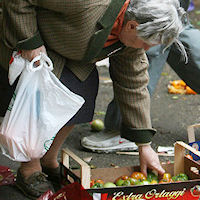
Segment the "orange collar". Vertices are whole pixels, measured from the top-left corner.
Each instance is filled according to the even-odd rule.
[[[117,42],[118,40],[119,42],[119,35],[122,29],[125,13],[130,2],[130,0],[126,0],[126,1],[120,11],[116,19],[111,31],[110,35],[109,35],[107,40],[105,44],[104,43],[104,47],[107,47]]]

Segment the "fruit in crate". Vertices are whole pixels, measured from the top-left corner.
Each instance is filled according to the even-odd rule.
[[[147,185],[151,184],[149,181],[145,180],[141,181],[140,181],[135,185]]]
[[[105,185],[101,179],[94,181],[93,179],[91,182],[91,188],[103,188],[120,186],[127,187],[125,186],[139,185],[143,185],[168,183],[179,182],[186,181],[188,180],[188,176],[186,174],[182,173],[172,177],[173,176],[169,173],[164,173],[162,177],[160,178],[153,172],[148,172],[147,174],[147,178],[143,173],[136,171],[132,173],[131,176],[124,175],[117,178],[115,182],[106,182]]]
[[[128,180],[129,177],[126,175],[122,176],[121,176],[116,179],[115,184],[118,186],[124,186],[122,185],[127,184],[129,183],[125,180]],[[125,181],[126,181],[126,182],[125,183]]]
[[[156,184],[154,183],[158,183],[158,177],[155,173],[151,172],[148,172],[147,175],[147,180],[151,183]]]
[[[90,183],[90,188],[102,188],[104,184],[103,180],[99,179],[95,180],[91,180]]]
[[[141,181],[146,180],[146,179],[145,175],[141,172],[134,172],[131,174],[131,178],[133,178]]]
[[[186,174],[182,173],[181,173],[177,175],[172,177],[172,179],[174,182],[178,182],[187,181],[188,180],[188,176]]]
[[[107,182],[102,186],[105,188],[115,187],[117,186],[113,183],[111,182]]]

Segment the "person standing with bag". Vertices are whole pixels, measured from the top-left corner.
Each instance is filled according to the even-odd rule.
[[[148,62],[145,51],[154,45],[162,44],[165,49],[174,42],[178,45],[180,50],[187,61],[187,56],[183,46],[179,41],[178,37],[185,25],[186,15],[185,11],[181,8],[178,0],[93,0],[79,1],[75,0],[69,1],[61,0],[59,3],[51,0],[46,1],[24,0],[3,0],[3,15],[0,45],[0,65],[7,70],[10,56],[14,49],[21,51],[22,57],[30,61],[42,52],[48,55],[53,62],[55,75],[60,78],[61,82],[65,85],[73,92],[83,97],[85,101],[84,105],[78,112],[57,134],[48,152],[41,158],[33,159],[29,162],[22,162],[18,171],[16,184],[26,195],[33,199],[38,197],[45,191],[52,187],[47,179],[55,183],[59,178],[59,165],[57,159],[58,152],[68,134],[70,133],[75,124],[88,122],[92,120],[98,87],[98,75],[95,65],[96,61],[109,57],[111,62],[110,73],[113,83],[114,94],[119,104],[122,115],[123,123],[121,130],[121,136],[129,140],[137,143],[139,147],[141,171],[146,174],[148,168],[154,169],[160,174],[164,174],[164,169],[162,168],[157,155],[150,145],[156,130],[152,128],[150,116],[150,102],[149,93],[147,89],[148,79]]]

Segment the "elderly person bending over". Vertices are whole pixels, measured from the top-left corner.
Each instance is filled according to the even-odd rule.
[[[28,162],[22,162],[18,171],[16,184],[26,195],[34,199],[38,197],[44,192],[51,187],[51,183],[55,184],[59,184],[59,177],[57,156],[60,148],[75,124],[89,122],[92,120],[98,87],[98,73],[95,67],[95,62],[109,56],[110,60],[110,73],[113,83],[114,96],[120,107],[122,117],[121,132],[121,136],[138,144],[141,170],[144,174],[147,174],[147,168],[156,170],[159,174],[163,174],[164,170],[161,166],[157,155],[150,145],[156,130],[152,128],[150,116],[150,102],[149,93],[147,89],[148,79],[148,61],[145,52],[151,47],[158,44],[163,44],[163,50],[174,42],[178,45],[186,60],[187,57],[182,44],[178,41],[178,37],[184,27],[185,20],[185,12],[180,6],[178,0],[92,0],[79,1],[75,0],[70,1],[62,0],[58,3],[52,0],[45,1],[23,0],[3,0],[3,28],[1,29],[0,60],[1,70],[8,69],[8,61],[13,50],[17,49],[22,52],[22,56],[30,61],[41,52],[47,53],[54,63],[54,72],[62,82],[67,87],[72,91],[80,95],[85,99],[85,103],[75,116],[58,132],[50,148],[43,158],[33,159]],[[47,179],[44,173],[48,175]]]

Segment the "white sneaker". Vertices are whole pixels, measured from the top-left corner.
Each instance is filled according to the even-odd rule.
[[[118,131],[106,131],[98,133],[97,133],[90,136],[84,137],[81,140],[81,144],[84,148],[100,153],[106,153],[118,151],[132,151],[137,150],[138,147],[137,146],[134,142],[130,142],[130,141],[120,137],[120,135]]]

